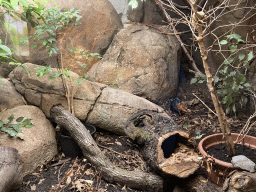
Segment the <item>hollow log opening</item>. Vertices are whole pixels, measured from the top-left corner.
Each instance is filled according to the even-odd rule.
[[[163,150],[164,158],[169,158],[174,151],[174,150],[176,146],[176,136],[177,138],[176,134],[174,135],[172,135],[170,136],[162,142],[161,149]]]
[[[189,135],[184,133],[180,131],[175,131],[177,132],[175,135],[175,132],[170,134],[170,133],[163,137],[165,139],[160,141],[162,142],[159,142],[159,146],[160,145],[163,152],[164,158],[169,158],[175,151],[175,149],[180,148],[178,147],[182,144],[188,147],[189,148],[193,149],[196,147],[191,143],[189,141]]]
[[[124,131],[129,138],[137,143],[141,145],[140,151],[143,157],[147,163],[153,170],[162,175],[167,176],[175,176],[181,178],[185,178],[194,173],[199,167],[199,160],[198,155],[194,150],[195,146],[194,146],[189,142],[190,136],[189,134],[180,129],[176,122],[172,118],[165,114],[153,111],[146,110],[142,110],[129,118],[128,122]]]

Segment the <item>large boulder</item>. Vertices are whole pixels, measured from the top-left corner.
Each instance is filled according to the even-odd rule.
[[[92,67],[88,72],[89,77],[101,83],[118,86],[119,88],[128,92],[148,99],[154,101],[165,99],[175,94],[178,86],[179,68],[178,62],[180,45],[175,37],[164,35],[157,31],[146,26],[138,25],[133,25],[121,30],[121,31],[117,34],[102,60],[92,66]]]
[[[6,109],[8,109],[12,108],[16,106],[23,105],[27,104],[26,103],[22,95],[16,91],[15,87],[14,86],[9,80],[3,78],[1,79],[0,80],[0,84],[2,84],[2,86],[0,86],[0,112]]]
[[[102,84],[85,80],[84,82],[78,84],[76,83],[77,74],[71,72],[70,83],[72,78],[73,85],[71,92],[73,96],[74,113],[76,117],[83,121],[101,128],[111,130],[117,133],[123,134],[122,130],[125,126],[127,119],[132,115],[143,109],[146,109],[159,112],[164,114],[164,110],[160,107],[149,101],[143,98],[139,97],[118,89],[114,89]],[[50,74],[57,73],[57,69],[52,69],[52,72],[42,77],[37,77],[35,74],[36,70],[34,69],[37,65],[27,63],[25,64],[30,72],[30,76],[20,67],[15,68],[14,70],[10,75],[11,80],[15,84],[15,88],[22,94],[29,103],[38,106],[45,113],[47,117],[50,117],[50,109],[57,104],[61,104],[66,109],[68,109],[68,104],[64,87],[63,88],[62,78],[48,79]]]
[[[54,129],[52,125],[49,120],[48,121],[42,111],[38,108],[34,106],[22,105],[24,106],[18,106],[14,108],[6,110],[0,113],[0,119],[6,121],[8,117],[12,114],[14,115],[15,119],[20,116],[31,119],[31,121],[34,126],[31,128],[22,128],[23,133],[20,133],[25,140],[24,141],[17,138],[11,138],[5,133],[0,133],[0,146],[8,146],[17,149],[20,157],[21,166],[22,166],[20,173],[22,177],[31,173],[37,168],[45,164],[51,160],[57,153],[57,146]]]
[[[5,77],[3,78],[7,78],[12,70],[12,67],[6,62],[0,62],[0,76]]]
[[[139,5],[135,8],[129,5],[127,11],[127,16],[130,21],[134,22],[138,22],[148,24],[164,24],[163,18],[160,11],[159,10],[158,5],[157,5],[155,0],[137,0],[138,4]],[[129,3],[133,0],[129,0],[128,3]]]
[[[49,2],[44,6],[49,7],[54,6],[55,2],[59,5],[60,9],[70,9],[74,7],[76,10],[80,10],[80,14],[82,17],[78,22],[82,23],[77,26],[73,27],[69,26],[69,27],[61,31],[58,35],[60,41],[58,41],[59,48],[62,48],[63,52],[69,56],[64,64],[65,66],[73,71],[78,72],[80,69],[85,71],[90,68],[90,60],[86,60],[87,67],[85,69],[75,62],[71,62],[68,50],[74,48],[88,50],[93,53],[96,52],[103,55],[111,42],[114,36],[122,27],[122,23],[120,18],[118,14],[112,5],[108,0],[98,0],[90,1],[92,0],[75,1],[69,0],[71,1],[54,0],[54,2]],[[31,62],[44,65],[50,65],[56,67],[57,65],[57,59],[58,55],[54,55],[49,58],[47,52],[40,43],[36,43],[39,46],[35,49],[30,48]],[[28,31],[29,35],[33,35],[34,30],[28,27]],[[31,38],[29,43],[31,44],[35,43],[32,38]],[[93,61],[94,63],[97,59]]]

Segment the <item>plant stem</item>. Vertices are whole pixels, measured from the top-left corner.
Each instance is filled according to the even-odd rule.
[[[207,52],[203,39],[204,39],[203,32],[203,22],[201,16],[203,15],[199,15],[196,6],[196,4],[192,3],[191,4],[192,11],[194,14],[192,20],[192,24],[198,33],[198,35],[197,39],[201,55],[203,62],[203,64],[207,78],[207,83],[208,87],[218,118],[224,137],[229,154],[230,155],[232,156],[236,154],[235,148],[235,144],[231,138],[231,134],[229,126],[229,123],[228,123],[219,98],[218,98],[216,90],[214,86],[214,80],[213,80],[207,60]]]

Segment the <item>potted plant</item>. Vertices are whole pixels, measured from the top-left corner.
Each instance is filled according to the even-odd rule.
[[[242,142],[246,145],[254,146],[256,148],[255,143],[256,139],[246,135],[251,126],[250,122],[256,115],[255,113],[250,117],[244,128],[240,134],[231,134],[229,122],[227,120],[226,115],[223,109],[222,104],[223,103],[227,105],[226,114],[231,110],[236,111],[236,106],[233,100],[237,93],[249,88],[250,84],[246,82],[246,73],[256,56],[252,48],[256,44],[248,46],[248,43],[243,41],[240,35],[233,33],[235,25],[230,25],[231,30],[222,36],[216,38],[215,44],[218,44],[220,48],[219,52],[224,56],[224,62],[217,71],[223,76],[213,76],[210,68],[214,67],[210,60],[210,52],[212,47],[206,46],[207,38],[211,35],[216,37],[210,26],[228,12],[239,10],[243,5],[240,3],[233,4],[228,1],[222,1],[214,7],[207,8],[208,1],[188,0],[184,0],[185,6],[178,5],[172,1],[165,2],[167,1],[156,0],[157,4],[160,6],[182,47],[188,55],[188,52],[184,44],[181,40],[175,28],[174,21],[170,16],[166,10],[170,8],[180,16],[182,21],[188,25],[192,32],[194,41],[197,43],[200,50],[205,75],[199,71],[198,72],[192,82],[196,82],[200,78],[206,79],[208,88],[221,128],[222,134],[215,135],[204,138],[199,145],[200,151],[206,158],[210,156],[204,150],[219,143],[225,143],[229,156],[233,156],[236,155],[236,145]],[[214,167],[219,167],[222,169],[220,174],[224,175],[224,178],[233,167],[232,163],[223,163],[228,166],[225,168],[219,166],[211,167],[210,165],[216,164],[221,161],[214,159],[210,163],[208,160],[208,172],[219,172]],[[221,53],[221,46],[225,46],[229,44],[229,56],[225,54]],[[223,181],[217,173],[212,177],[217,177],[213,181],[221,185]],[[245,16],[251,17],[250,11],[252,12],[256,10],[254,5]],[[189,15],[184,14],[184,9],[188,9],[191,11]],[[234,68],[229,67],[238,61],[238,65]],[[194,65],[195,63],[190,55],[188,56]],[[219,94],[223,98],[222,103],[219,99]],[[198,70],[196,66],[194,70]],[[216,85],[218,85],[218,89],[216,89]],[[221,37],[223,40],[219,41]],[[241,20],[242,23],[245,20]],[[202,79],[199,81],[203,82]]]

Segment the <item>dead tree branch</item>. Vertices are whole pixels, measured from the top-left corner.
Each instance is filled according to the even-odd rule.
[[[163,191],[163,178],[153,173],[149,173],[137,170],[132,171],[128,171],[115,166],[108,159],[99,148],[87,129],[84,126],[76,117],[66,110],[60,105],[51,107],[51,116],[56,123],[69,132],[72,138],[74,138],[82,150],[84,155],[97,169],[97,170],[102,172],[102,178],[109,182],[114,182],[118,183],[122,185],[126,185],[127,187],[140,189],[150,191]]]

